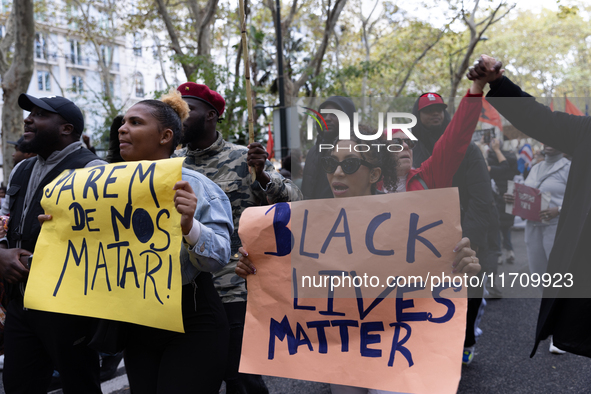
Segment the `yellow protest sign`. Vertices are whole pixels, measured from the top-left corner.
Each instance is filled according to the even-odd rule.
[[[257,269],[257,274],[248,276],[248,302],[240,372],[261,374],[407,393],[455,393],[459,385],[466,319],[466,276],[452,273],[453,249],[461,237],[458,189],[434,190],[353,198],[282,203],[269,207],[248,208],[241,217],[239,233],[244,246]]]
[[[180,215],[174,207],[174,184],[181,179],[182,158],[154,161],[127,162],[66,171],[45,187],[42,208],[54,218],[44,223],[35,250],[24,299],[26,308],[129,322],[173,331],[182,332],[180,251],[181,243]]]

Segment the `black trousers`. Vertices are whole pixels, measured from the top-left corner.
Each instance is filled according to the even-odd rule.
[[[26,394],[45,394],[51,381],[53,369],[59,370],[63,392],[75,394],[101,393],[99,377],[99,360],[98,353],[86,346],[90,338],[94,319],[85,317],[32,310],[24,310],[22,297],[10,301],[8,306],[5,329],[5,362],[3,374],[4,389],[7,394],[19,393]]]
[[[163,394],[176,393],[174,394],[192,393],[217,394],[223,378],[227,360],[229,336],[228,322],[220,299],[213,285],[211,274],[203,272],[196,277],[195,284],[184,285],[182,289],[182,310],[185,333],[180,333],[132,324],[129,331],[129,341],[125,351],[125,363],[132,394],[158,393]]]
[[[473,287],[469,286],[467,289],[468,296],[467,309],[467,316],[465,338],[464,347],[470,347],[475,345],[476,341],[475,334],[476,322],[478,315],[479,309],[482,303],[484,288],[483,286]],[[476,256],[482,261],[488,257],[488,251],[484,248],[480,248]],[[479,274],[482,283],[483,270]]]
[[[264,381],[260,375],[238,373],[239,368],[243,335],[246,307],[246,302],[231,302],[223,304],[230,326],[230,342],[228,360],[228,364],[224,378],[226,385],[226,394],[268,394],[269,392]]]

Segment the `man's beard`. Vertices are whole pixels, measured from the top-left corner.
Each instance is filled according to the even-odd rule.
[[[429,134],[438,139],[438,138],[442,136],[445,130],[445,128],[443,125],[444,122],[441,123],[441,124],[428,127],[426,126],[424,126],[427,131],[428,129]]]
[[[203,136],[205,132],[205,114],[195,120],[192,125],[190,129],[186,127],[183,128],[183,133],[181,137],[181,144],[185,145],[197,140]]]
[[[57,138],[58,134],[53,132],[45,131],[41,133],[37,130],[31,140],[24,140],[19,146],[19,150],[24,153],[33,153],[37,154],[42,152],[50,147],[54,146],[56,142],[55,138]]]

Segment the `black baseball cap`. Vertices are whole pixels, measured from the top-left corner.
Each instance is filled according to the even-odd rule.
[[[16,141],[7,141],[8,145],[9,144],[15,145],[18,149],[18,147],[22,142],[24,142],[24,136],[21,136],[18,140],[18,141],[14,142]]]
[[[41,108],[47,111],[61,115],[66,121],[74,126],[74,131],[79,134],[82,134],[84,127],[84,119],[81,110],[70,100],[60,96],[54,96],[37,98],[24,93],[19,96],[18,103],[21,108],[30,112],[35,107]]]

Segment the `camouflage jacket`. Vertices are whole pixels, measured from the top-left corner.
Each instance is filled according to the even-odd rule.
[[[234,232],[231,237],[231,243],[232,253],[229,264],[220,271],[214,274],[214,284],[223,302],[229,302],[246,301],[246,292],[245,281],[233,272],[239,257],[238,248],[242,245],[238,235],[238,225],[242,213],[247,207],[260,206],[282,202],[301,200],[302,194],[292,181],[284,178],[275,170],[271,162],[267,161],[265,170],[271,179],[265,192],[257,180],[252,181],[247,163],[247,154],[248,150],[246,147],[226,142],[218,131],[218,138],[209,148],[202,150],[189,150],[185,148],[176,152],[175,157],[186,156],[184,167],[200,172],[216,183],[227,195],[231,204],[234,223]]]

